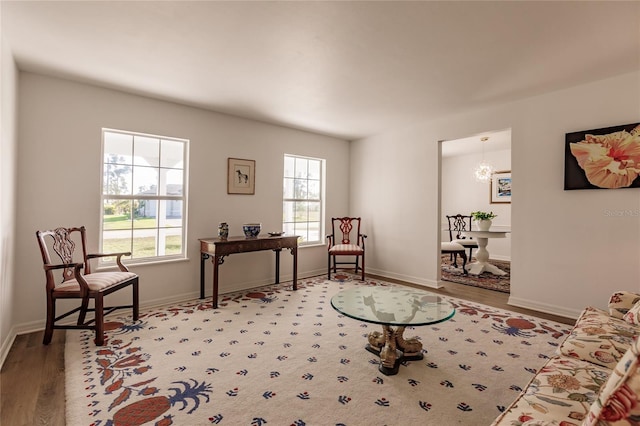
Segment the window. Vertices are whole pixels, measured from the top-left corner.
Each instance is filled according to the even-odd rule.
[[[302,237],[301,245],[306,245],[322,243],[324,210],[323,197],[325,160],[284,154],[283,210],[283,230],[288,234],[293,234]]]
[[[188,140],[179,139],[107,129],[103,129],[102,195],[101,200],[102,209],[100,251],[104,253],[130,251],[136,261],[155,261],[159,260],[185,258],[186,218],[186,193]],[[112,263],[115,259],[104,258],[102,263]]]

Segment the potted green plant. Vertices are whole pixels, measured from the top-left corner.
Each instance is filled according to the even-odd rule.
[[[488,231],[491,226],[493,217],[494,218],[498,216],[492,212],[475,211],[470,213],[474,221],[476,222],[478,230],[483,231]]]

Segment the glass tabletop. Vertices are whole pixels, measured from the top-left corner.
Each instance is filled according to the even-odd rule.
[[[447,320],[453,316],[455,312],[454,306],[439,296],[429,292],[417,289],[393,286],[359,286],[340,291],[331,298],[331,306],[342,314],[355,319],[376,324],[402,326],[435,324]]]

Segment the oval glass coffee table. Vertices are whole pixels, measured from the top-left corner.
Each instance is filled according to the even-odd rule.
[[[418,360],[423,359],[422,344],[417,338],[404,339],[403,334],[406,326],[418,326],[434,324],[448,320],[454,315],[455,309],[453,305],[437,295],[423,290],[396,286],[357,286],[339,292],[332,297],[331,304],[334,309],[345,316],[361,321],[382,325],[382,333],[375,331],[369,333],[368,338],[367,350],[380,356],[379,370],[386,375],[392,375],[397,374],[400,363],[404,360]]]

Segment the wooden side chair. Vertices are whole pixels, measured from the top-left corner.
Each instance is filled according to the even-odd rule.
[[[472,251],[474,248],[478,248],[478,244],[476,240],[466,237],[461,234],[464,231],[471,231],[472,217],[469,215],[456,214],[451,216],[447,215],[448,223],[448,227],[450,242],[458,243],[467,249],[469,249],[468,261],[472,261]],[[457,253],[452,253],[454,265],[456,262]]]
[[[54,329],[86,329],[95,330],[95,344],[101,347],[104,343],[104,316],[117,309],[130,308],[133,312],[133,321],[138,320],[139,312],[138,275],[129,271],[121,262],[121,256],[131,256],[130,252],[103,254],[88,254],[86,244],[86,231],[84,226],[36,232],[44,266],[46,281],[47,316],[43,344],[50,344]],[[104,296],[130,286],[132,290],[132,305],[104,307]],[[89,260],[101,257],[115,257],[119,271],[109,272],[92,272]],[[58,299],[79,299],[81,305],[56,317],[56,303]],[[76,324],[57,324],[62,320],[78,311],[78,318]],[[86,312],[94,312],[94,318],[86,320]],[[54,270],[62,270],[62,277],[54,276]],[[89,308],[89,302],[93,298],[94,308]],[[76,250],[76,245],[81,245],[81,254]],[[52,262],[51,250],[57,255]]]
[[[328,280],[331,276],[332,259],[334,273],[337,273],[337,265],[349,264],[350,265],[355,265],[354,273],[357,273],[359,268],[361,271],[361,275],[363,282],[365,279],[365,240],[368,236],[360,232],[361,221],[360,217],[331,218],[332,228],[332,233],[327,236],[328,262]],[[345,261],[337,262],[336,256],[355,256],[355,260],[351,262]],[[359,259],[361,258],[361,266],[359,266]]]

